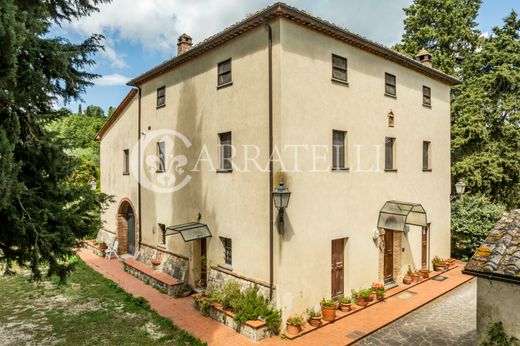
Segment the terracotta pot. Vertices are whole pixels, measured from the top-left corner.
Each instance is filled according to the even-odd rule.
[[[434,264],[434,270],[437,271],[444,271],[446,267],[445,263],[444,265],[442,265]]]
[[[105,244],[101,244],[97,246],[100,248],[98,249],[103,250],[105,250],[109,247]]]
[[[375,294],[376,293],[372,292],[368,299],[368,302],[372,302],[374,300]]]
[[[426,269],[421,269],[420,271],[422,275],[422,276],[424,279],[428,279],[429,277],[429,271]]]
[[[352,303],[340,303],[340,310],[343,312],[347,312],[351,310],[352,309],[351,304]]]
[[[161,264],[161,260],[155,259],[151,261],[151,264],[154,266],[159,266]]]
[[[376,295],[376,299],[379,301],[384,300],[385,296],[385,294],[383,293],[379,295]]]
[[[407,275],[403,277],[403,283],[407,285],[410,285],[412,282],[412,277]]]
[[[298,326],[287,324],[287,328],[286,330],[288,334],[292,335],[296,335],[298,334],[300,330],[299,326]]]
[[[183,293],[179,296],[182,297],[188,297],[191,293],[191,291],[187,291]]]
[[[309,324],[312,326],[317,327],[321,325],[322,323],[321,319],[322,317],[323,316],[319,316],[317,317],[310,317],[308,320]]]
[[[419,274],[415,273],[413,273],[412,276],[412,281],[413,283],[417,283],[419,280]]]
[[[322,319],[326,321],[332,322],[336,319],[335,318],[336,307],[328,307],[322,306]]]
[[[357,297],[356,295],[356,304],[362,307],[366,307],[368,304],[368,300],[358,295]]]

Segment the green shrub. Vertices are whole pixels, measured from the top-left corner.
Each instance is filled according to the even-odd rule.
[[[258,286],[248,288],[241,294],[239,299],[236,300],[234,308],[235,312],[234,320],[237,322],[242,323],[248,320],[256,320],[265,314],[268,307],[267,300],[263,296],[258,293]]]
[[[498,205],[493,203],[483,196],[463,196],[452,203],[451,211],[452,239],[452,256],[466,261],[471,257],[481,244],[500,218],[505,210],[504,206]]]
[[[227,280],[229,281],[225,281],[221,288],[213,293],[212,295],[215,299],[217,303],[218,302],[222,305],[224,309],[229,310],[235,311],[236,300],[239,300],[241,295],[240,286],[238,282],[231,280]]]

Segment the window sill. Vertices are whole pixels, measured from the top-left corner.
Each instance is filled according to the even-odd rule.
[[[335,78],[331,78],[331,81],[337,83],[344,85],[348,87],[349,85],[348,81]]]
[[[217,168],[216,173],[231,173],[234,171],[231,169],[218,169]]]
[[[158,105],[157,104],[156,109],[158,109],[166,107],[166,104],[161,104],[163,105]]]
[[[395,99],[397,98],[396,95],[392,94],[384,93],[384,96],[389,97]]]
[[[217,90],[220,89],[234,85],[233,84],[233,82],[227,82],[229,83],[222,84],[217,86]]]
[[[430,105],[426,104],[423,103],[422,106],[426,108],[431,109],[432,107],[430,103]]]
[[[131,174],[128,172],[123,172],[122,175],[127,176]]]
[[[421,171],[426,172],[432,172],[432,169],[424,169]]]
[[[397,172],[397,169],[386,169],[385,167],[384,171],[387,172]]]
[[[163,170],[157,170],[156,173],[165,173],[165,171]]]
[[[350,170],[350,168],[346,167],[342,167],[344,168],[332,168],[332,172],[349,172]]]

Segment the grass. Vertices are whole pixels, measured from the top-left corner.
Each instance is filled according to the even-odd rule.
[[[66,285],[59,285],[58,280],[45,281],[35,287],[29,282],[29,272],[21,272],[17,275],[0,278],[0,344],[7,345],[31,344],[39,345],[204,345],[202,342],[175,326],[170,319],[162,317],[152,310],[145,299],[141,297],[135,297],[127,293],[114,283],[88,267],[85,263],[79,260],[76,269],[71,275]]]

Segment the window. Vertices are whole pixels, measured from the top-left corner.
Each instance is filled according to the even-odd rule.
[[[165,88],[164,86],[157,89],[157,105],[155,106],[160,107],[165,106]]]
[[[427,141],[423,141],[423,171],[431,171],[431,142]]]
[[[231,59],[222,62],[218,64],[218,82],[217,86],[221,86],[229,84],[232,82],[231,67]]]
[[[347,59],[333,54],[332,57],[332,77],[333,79],[346,82],[347,80]]]
[[[232,139],[231,132],[219,133],[220,143],[220,171],[232,171]]]
[[[224,263],[230,266],[232,265],[232,241],[230,238],[220,237],[222,243],[224,248]]]
[[[165,142],[158,142],[157,145],[157,153],[158,161],[157,172],[165,172]]]
[[[394,75],[387,73],[385,73],[385,95],[394,96],[396,96],[396,78]]]
[[[395,142],[395,138],[390,137],[386,137],[385,140],[385,170],[388,171],[395,171]]]
[[[124,175],[128,175],[129,173],[129,149],[124,149],[123,152],[123,173]]]
[[[423,105],[429,107],[431,107],[431,91],[430,87],[424,86],[423,87]]]
[[[158,232],[157,231],[158,239],[158,245],[162,246],[164,247],[166,243],[166,238],[165,236],[166,232],[166,228],[165,224],[158,223],[158,228],[157,226]]]
[[[346,148],[345,150],[346,142],[346,132],[344,131],[333,130],[333,137],[332,141],[333,141],[332,169],[335,170],[339,170],[346,169]]]

